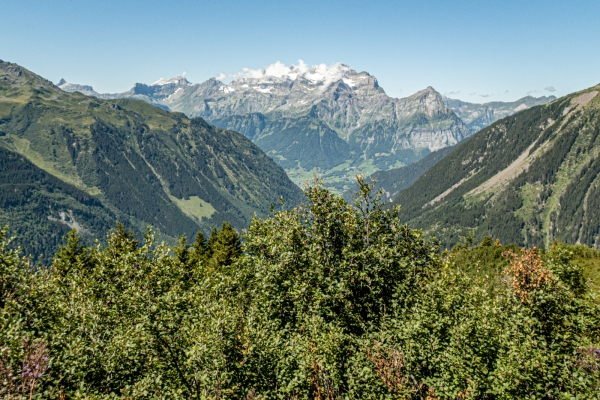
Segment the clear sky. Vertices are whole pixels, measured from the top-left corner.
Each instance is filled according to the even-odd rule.
[[[189,81],[200,82],[221,73],[230,74],[245,68],[261,68],[278,61],[291,65],[302,59],[309,65],[342,62],[354,69],[375,75],[388,94],[402,98],[430,85],[450,97],[476,102],[515,100],[528,94],[536,96],[552,94],[559,96],[600,83],[600,1],[507,0],[499,1],[330,1],[294,0],[257,2],[220,0],[216,1],[0,0],[0,59],[17,63],[55,82],[64,77],[68,82],[92,85],[99,92],[119,92],[127,90],[136,82],[150,83],[186,72]]]

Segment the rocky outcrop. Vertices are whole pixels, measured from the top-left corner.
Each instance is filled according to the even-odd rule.
[[[332,188],[342,190],[353,178],[355,174],[401,166],[415,161],[431,151],[456,144],[472,132],[444,102],[441,95],[430,87],[406,98],[396,99],[387,95],[375,77],[365,72],[358,72],[341,63],[330,67],[317,66],[303,70],[293,67],[284,74],[240,77],[226,84],[213,78],[201,84],[188,84],[172,87],[169,95],[160,99],[150,95],[147,101],[157,101],[173,110],[204,118],[218,126],[239,131],[255,142],[300,181],[306,176],[301,172],[311,171],[320,173]]]

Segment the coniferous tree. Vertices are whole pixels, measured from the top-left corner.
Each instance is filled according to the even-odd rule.
[[[208,245],[205,237],[202,231],[199,231],[196,236],[195,242],[192,245],[190,251],[190,258],[189,262],[195,265],[206,262],[208,251]]]
[[[220,268],[231,265],[242,253],[241,248],[241,243],[239,235],[229,222],[223,222],[221,230],[213,229],[208,245],[210,250],[210,263],[212,268]]]

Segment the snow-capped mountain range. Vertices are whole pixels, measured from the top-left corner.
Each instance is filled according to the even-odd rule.
[[[392,98],[379,86],[376,78],[366,72],[358,72],[343,64],[308,66],[301,61],[297,65],[287,66],[278,62],[260,70],[244,69],[226,84],[223,75],[198,84],[192,84],[183,76],[167,79],[162,78],[150,85],[138,83],[129,91],[117,94],[98,94],[90,86],[76,85],[61,81],[60,88],[67,91],[79,91],[89,95],[105,98],[117,98],[126,97],[140,99],[163,108],[184,113],[191,117],[200,117],[219,127],[237,131],[247,136],[285,168],[289,175],[299,183],[316,173],[321,175],[329,186],[340,191],[344,189],[357,173],[369,173],[401,166],[415,161],[432,151],[455,144],[474,133],[445,102],[443,97],[430,87],[402,99]]]

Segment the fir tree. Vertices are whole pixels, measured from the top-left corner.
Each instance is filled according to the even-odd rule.
[[[224,222],[220,230],[213,229],[208,245],[210,250],[210,264],[212,268],[219,269],[223,267],[232,265],[235,260],[242,254],[241,247],[241,243],[239,235],[229,222]]]

